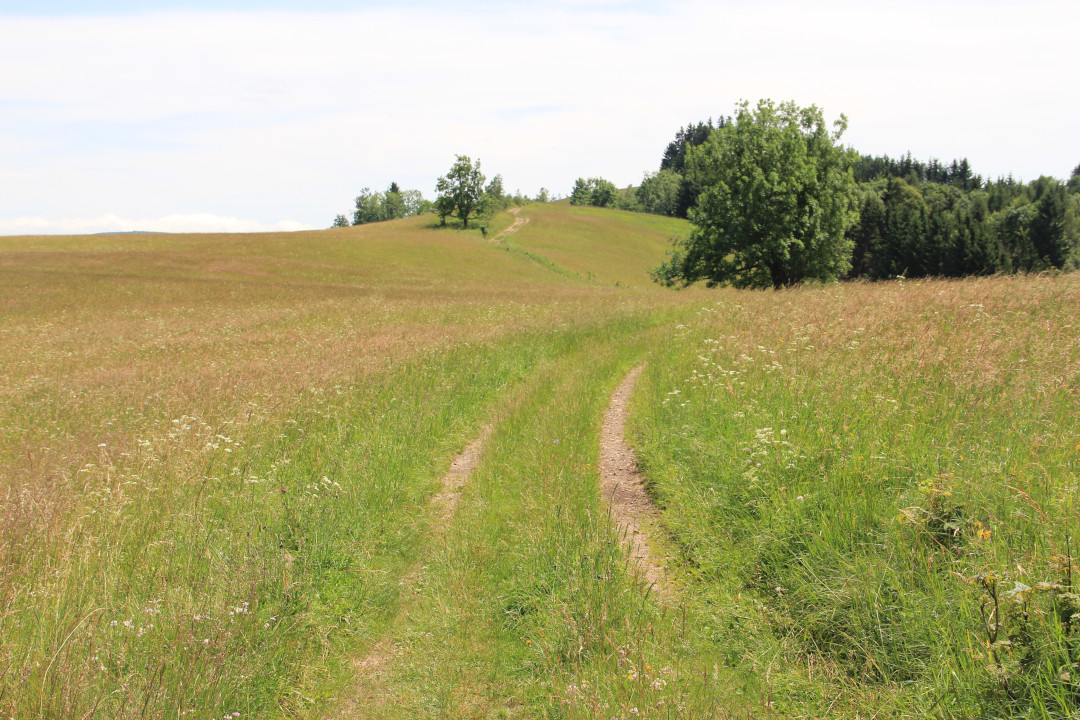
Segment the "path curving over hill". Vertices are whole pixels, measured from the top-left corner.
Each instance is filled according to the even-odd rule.
[[[513,224],[492,238],[491,242],[496,243],[517,232],[522,227],[529,222],[529,218],[519,216],[521,208],[516,207],[507,211],[516,218]]]

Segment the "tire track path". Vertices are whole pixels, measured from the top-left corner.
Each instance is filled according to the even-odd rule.
[[[522,227],[530,221],[528,217],[523,218],[519,216],[521,208],[514,208],[507,211],[516,218],[513,224],[491,239],[491,243],[497,243],[503,240],[510,235],[514,234]]]
[[[634,452],[625,442],[625,425],[631,392],[645,365],[641,365],[630,372],[614,392],[610,405],[604,416],[600,442],[601,492],[611,515],[623,535],[623,541],[632,559],[644,577],[661,596],[669,594],[671,587],[667,572],[650,545],[649,535],[659,520],[659,511],[648,492]]]
[[[436,541],[442,535],[453,516],[468,480],[479,463],[484,447],[492,432],[493,425],[489,424],[483,427],[478,437],[453,459],[449,469],[442,478],[440,491],[429,500],[429,511],[437,520],[433,525],[432,540]],[[353,660],[361,676],[375,674],[399,652],[394,631],[396,623],[392,620],[388,629],[378,641],[362,656]],[[399,581],[401,601],[394,618],[407,614],[421,592],[421,573],[424,568],[425,557],[421,556],[408,569]],[[341,719],[363,717],[362,712],[367,698],[361,692],[340,701],[332,717]]]

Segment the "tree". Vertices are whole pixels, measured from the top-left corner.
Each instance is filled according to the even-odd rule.
[[[583,206],[591,204],[592,192],[588,182],[585,178],[580,177],[575,180],[570,197],[570,205],[575,206]]]
[[[485,197],[488,209],[492,211],[496,211],[503,210],[509,207],[510,199],[505,193],[502,176],[497,173],[487,185],[484,190]]]
[[[731,117],[720,116],[716,124],[710,119],[706,122],[692,123],[677,132],[675,138],[666,148],[660,164],[660,171],[671,171],[683,176],[684,180],[681,184],[674,216],[686,218],[689,211],[696,203],[700,189],[695,183],[686,181],[685,163],[688,150],[705,142],[714,130],[722,128],[731,123]]]
[[[1036,253],[1040,259],[1056,268],[1062,268],[1069,256],[1071,248],[1066,233],[1066,208],[1067,198],[1065,185],[1053,178],[1043,177],[1031,184],[1037,187],[1037,201],[1035,205],[1035,214],[1031,221],[1030,236]]]
[[[536,197],[537,202],[545,203],[549,202],[550,196],[549,192],[546,187],[541,187]]]
[[[851,261],[852,268],[849,272],[849,278],[871,275],[876,253],[883,243],[886,209],[878,188],[868,184],[860,186],[858,191],[859,201],[859,221],[848,228],[848,236],[854,245]]]
[[[615,207],[619,200],[620,195],[617,187],[613,182],[600,178],[593,178],[589,180],[592,187],[592,200],[591,204],[597,207]]]
[[[880,245],[873,250],[872,275],[876,280],[900,276],[915,277],[926,275],[927,250],[925,246],[928,233],[927,208],[919,189],[901,178],[897,177],[888,179],[883,197],[885,211],[883,232]]]
[[[353,215],[353,224],[356,225],[408,217],[430,211],[433,206],[431,202],[424,199],[418,190],[401,190],[396,182],[392,182],[385,193],[373,192],[366,186],[355,200],[356,209]]]
[[[1028,271],[1045,269],[1040,265],[1038,255],[1029,235],[1035,215],[1034,206],[1025,198],[1017,198],[1011,205],[994,216],[995,229],[1008,260],[1010,271]]]
[[[720,117],[717,124],[714,124],[711,118],[706,122],[692,123],[677,132],[674,140],[667,145],[660,166],[660,170],[670,170],[680,174],[684,173],[686,155],[689,148],[702,144],[708,139],[713,130],[723,127],[730,122],[730,118]]]
[[[599,177],[587,179],[579,177],[575,182],[570,198],[570,204],[576,206],[615,207],[619,199],[619,192],[614,183]]]
[[[624,190],[620,192],[616,202],[615,207],[620,210],[635,212],[641,212],[642,208],[638,196],[638,190],[631,185]]]
[[[336,215],[333,223],[331,227],[333,228],[348,227],[350,224],[349,220],[347,216],[342,214]]]
[[[456,161],[447,174],[438,179],[436,189],[438,196],[436,203],[436,211],[440,214],[443,224],[450,214],[456,214],[466,229],[470,217],[482,214],[484,206],[484,186],[485,176],[481,173],[479,158],[474,165],[468,156],[458,155]]]
[[[382,211],[382,219],[386,220],[403,218],[407,216],[407,205],[400,189],[396,182],[392,182],[384,196]]]
[[[401,192],[401,196],[405,206],[405,216],[409,217],[429,212],[433,210],[433,203],[423,197],[419,190],[406,190]]]
[[[644,212],[661,215],[676,216],[683,181],[682,176],[673,170],[662,170],[656,173],[646,173],[640,186],[636,191],[637,200]]]
[[[844,274],[850,267],[852,244],[843,231],[855,218],[855,185],[851,170],[852,154],[837,144],[847,124],[843,115],[834,124],[835,131],[828,132],[820,108],[761,100],[754,110],[745,101],[739,105],[736,121],[714,131],[706,142],[687,150],[687,176],[703,189],[689,217],[696,226],[687,239],[677,241],[670,260],[652,273],[658,282],[689,284],[702,279],[709,285],[728,284],[742,288],[784,287],[807,279],[832,280]]]
[[[382,206],[384,201],[384,196],[378,192],[373,192],[366,186],[355,199],[355,205],[356,209],[353,215],[353,224],[357,225],[380,221],[384,219],[383,216]]]

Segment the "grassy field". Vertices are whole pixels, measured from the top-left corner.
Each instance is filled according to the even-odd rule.
[[[16,718],[429,717],[1068,717],[1080,692],[1073,581],[1080,439],[1079,281],[1073,276],[820,287],[774,293],[659,289],[647,277],[685,223],[647,215],[533,204],[520,211],[530,222],[499,244],[419,218],[329,231],[275,235],[0,238],[0,716]],[[677,582],[668,599],[650,593],[626,558],[597,490],[599,419],[616,384],[642,361],[648,363],[634,400],[631,435],[663,512],[659,545]],[[450,462],[487,425],[492,433],[452,518],[431,505]],[[489,238],[513,220],[503,215],[491,223]]]
[[[849,285],[771,293],[723,293],[682,328],[649,367],[635,413],[637,444],[695,595],[714,613],[709,631],[715,644],[731,649],[730,663],[768,676],[777,707],[784,716],[969,717],[1072,717],[1078,707],[1080,642],[1077,631],[1076,534],[1080,494],[1080,335],[1075,324],[1080,308],[1080,281],[1074,276]]]

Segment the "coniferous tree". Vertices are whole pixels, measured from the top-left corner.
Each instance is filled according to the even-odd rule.
[[[677,132],[675,138],[666,148],[660,164],[660,171],[672,171],[684,177],[680,186],[674,216],[686,218],[691,208],[695,206],[701,189],[698,184],[687,176],[685,164],[687,153],[690,149],[701,145],[710,137],[711,133],[730,124],[732,118],[722,116],[714,123],[711,117],[707,122],[692,123]]]
[[[995,230],[1007,257],[1009,270],[1025,272],[1040,269],[1039,259],[1030,237],[1031,226],[1035,208],[1024,198],[1017,198],[1009,207],[996,214]]]
[[[1039,260],[1057,268],[1063,268],[1069,255],[1070,248],[1065,235],[1065,222],[1066,194],[1064,185],[1050,178],[1039,178],[1043,182],[1039,192],[1041,196],[1035,206],[1030,228],[1030,237],[1033,249]]]
[[[1072,172],[1067,184],[1067,189],[1069,193],[1075,193],[1080,194],[1080,165],[1078,165]]]
[[[874,251],[873,278],[912,277],[923,274],[923,246],[926,234],[926,207],[918,190],[901,177],[888,179],[882,200],[885,207],[885,215],[881,246]]]
[[[970,198],[963,217],[963,240],[964,262],[962,275],[988,275],[1009,269],[998,238],[992,231],[989,220],[990,216],[985,195],[976,193]]]
[[[872,276],[876,250],[882,247],[883,241],[885,214],[885,207],[878,188],[866,184],[859,191],[859,220],[848,229],[848,236],[853,245],[853,249],[851,263],[852,267],[848,274],[848,278]]]

